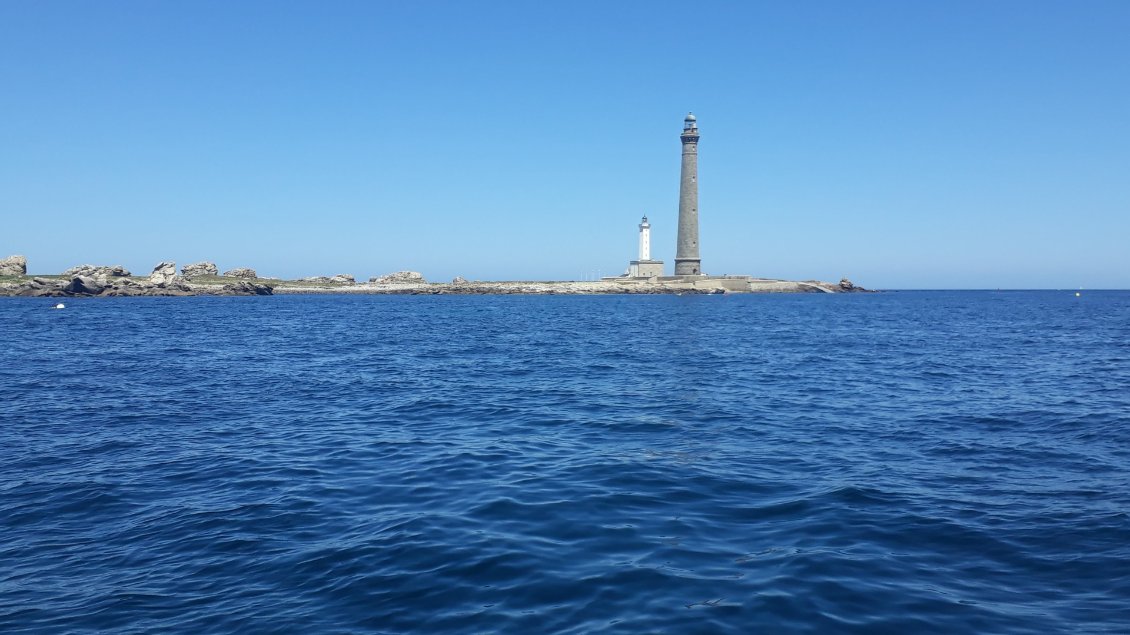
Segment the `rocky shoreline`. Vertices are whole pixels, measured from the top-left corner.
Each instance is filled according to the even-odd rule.
[[[503,295],[614,294],[715,294],[738,293],[844,293],[868,291],[844,279],[837,283],[814,281],[793,281],[736,276],[663,277],[646,279],[608,278],[598,281],[469,281],[457,276],[451,283],[428,282],[419,272],[401,271],[371,278],[366,282],[359,282],[351,275],[318,276],[292,280],[262,278],[251,268],[234,268],[220,274],[215,263],[205,262],[186,265],[177,273],[176,263],[169,261],[160,262],[148,276],[135,276],[120,265],[79,265],[56,275],[28,276],[26,259],[20,255],[0,260],[0,296],[17,297],[136,297],[159,296],[253,296],[286,294]]]

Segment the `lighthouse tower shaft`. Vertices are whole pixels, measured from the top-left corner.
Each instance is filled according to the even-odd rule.
[[[688,114],[684,121],[684,128],[680,137],[682,144],[682,154],[678,227],[677,234],[677,247],[674,272],[677,276],[702,274],[699,246],[698,215],[697,148],[699,137],[696,118],[693,114]]]
[[[639,226],[639,261],[648,261],[651,259],[650,252],[650,225],[645,215]]]

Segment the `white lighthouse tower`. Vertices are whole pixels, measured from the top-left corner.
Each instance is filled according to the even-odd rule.
[[[646,216],[644,216],[639,226],[639,261],[645,261],[650,260],[650,225]]]
[[[630,262],[628,277],[633,278],[648,278],[663,276],[663,261],[650,260],[650,224],[646,215],[639,224],[639,258]]]

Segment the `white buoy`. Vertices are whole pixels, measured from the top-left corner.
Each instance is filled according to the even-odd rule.
[[[54,309],[65,309],[65,305],[63,303],[59,303],[54,306]]]
[[[1076,292],[1075,295],[1076,297],[1080,297],[1082,295],[1078,292]]]

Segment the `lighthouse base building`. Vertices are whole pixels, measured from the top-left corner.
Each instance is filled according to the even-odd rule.
[[[630,262],[627,276],[631,278],[651,278],[662,277],[664,274],[663,269],[664,265],[663,261],[655,261],[653,260],[643,261],[634,260]]]

